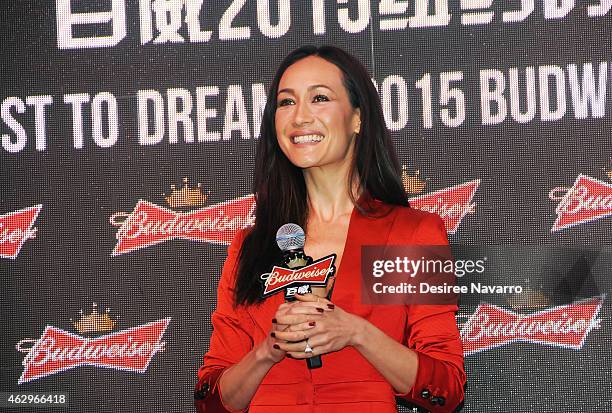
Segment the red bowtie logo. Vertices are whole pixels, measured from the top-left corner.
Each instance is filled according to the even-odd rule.
[[[334,253],[331,255],[320,259],[307,266],[297,269],[290,269],[274,266],[270,273],[261,274],[261,279],[264,283],[264,289],[263,296],[271,295],[293,285],[299,285],[306,284],[323,286],[327,284],[328,277],[332,275],[334,270],[333,264],[336,257]]]
[[[612,215],[612,184],[607,183],[591,177],[580,174],[571,188],[557,187],[552,189],[549,194],[549,198],[559,202],[556,210],[557,218],[550,232],[554,232],[583,223],[606,217]]]
[[[480,179],[476,179],[471,181],[419,196],[408,199],[411,206],[418,209],[438,214],[443,219],[446,228],[449,233],[454,234],[457,230],[459,225],[467,213],[475,211],[475,204],[471,201],[480,184]]]
[[[27,239],[35,238],[37,229],[33,227],[35,221],[42,208],[42,204],[34,206],[9,213],[0,216],[0,257],[15,259]]]
[[[243,197],[185,213],[173,211],[144,200],[138,202],[133,212],[129,214],[123,213],[114,214],[110,219],[111,223],[120,227],[116,235],[118,241],[111,255],[115,256],[173,239],[182,239],[222,244],[226,245],[230,243],[238,231],[253,224],[254,220],[253,214],[255,206],[255,199],[253,195]]]
[[[167,318],[122,331],[91,339],[82,337],[52,326],[47,326],[42,335],[28,351],[23,361],[24,370],[17,384],[28,382],[69,369],[85,365],[133,371],[142,373],[146,371],[153,356],[158,352],[164,350],[165,344],[161,339],[171,319]],[[22,341],[34,341],[27,339]]]
[[[517,341],[529,342],[556,346],[574,349],[581,349],[589,332],[599,325],[600,320],[596,318],[601,308],[603,301],[603,296],[579,301],[575,303],[549,309],[528,315],[520,314],[489,304],[481,304],[463,327],[461,333],[465,355],[471,354]]]

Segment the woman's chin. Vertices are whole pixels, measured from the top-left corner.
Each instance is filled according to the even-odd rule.
[[[294,163],[295,166],[304,170],[307,170],[314,167],[320,166],[318,163],[314,162],[297,162],[299,163]]]
[[[295,157],[290,157],[289,159],[292,164],[302,169],[307,169],[313,167],[320,166],[321,163],[319,159],[315,159],[306,157],[297,156]]]

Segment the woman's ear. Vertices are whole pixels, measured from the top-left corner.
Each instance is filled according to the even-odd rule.
[[[357,134],[360,132],[361,126],[361,115],[360,108],[356,108],[353,115],[354,133]]]

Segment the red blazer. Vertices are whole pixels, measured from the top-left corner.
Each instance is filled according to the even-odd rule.
[[[395,396],[400,396],[433,412],[452,412],[463,399],[465,377],[462,346],[454,315],[457,305],[435,305],[381,306],[361,304],[360,254],[362,245],[443,245],[448,243],[443,221],[436,215],[405,207],[388,207],[374,200],[380,208],[390,208],[390,213],[380,218],[367,217],[354,210],[350,219],[347,239],[340,266],[337,270],[332,301],[345,310],[368,320],[392,338],[414,350],[418,356],[418,367],[415,385],[407,394],[397,394],[383,377],[358,351],[351,347],[322,356],[323,368],[309,370],[304,361],[286,358],[271,368],[254,396],[248,409],[249,413],[304,412],[329,413],[350,411],[383,413],[396,411]],[[258,343],[264,340],[272,329],[271,321],[278,307],[283,301],[283,293],[270,297],[260,305],[233,308],[233,290],[237,257],[244,235],[242,231],[230,246],[219,285],[217,309],[212,316],[213,331],[209,351],[204,357],[204,364],[199,370],[196,391],[204,385],[209,386],[208,396],[196,403],[200,411],[226,412],[216,382],[223,369],[236,363]]]

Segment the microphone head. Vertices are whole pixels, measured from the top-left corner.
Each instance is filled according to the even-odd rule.
[[[281,226],[277,232],[276,237],[276,241],[281,251],[289,251],[299,249],[303,249],[305,242],[305,234],[303,229],[299,225],[291,223],[289,223]]]

